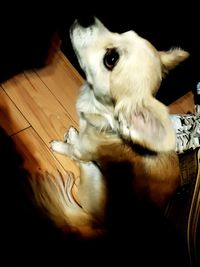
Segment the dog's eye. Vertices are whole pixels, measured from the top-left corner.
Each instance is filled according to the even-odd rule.
[[[119,59],[119,53],[115,50],[117,49],[108,49],[104,57],[103,62],[105,66],[108,70],[112,70],[118,61]]]

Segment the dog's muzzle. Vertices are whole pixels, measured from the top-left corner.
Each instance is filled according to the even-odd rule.
[[[95,22],[94,16],[90,15],[86,15],[84,16],[79,16],[77,19],[77,23],[81,26],[85,28],[86,28],[94,24]]]
[[[81,29],[82,27],[82,31],[84,28],[85,30],[95,24],[95,20],[94,16],[90,15],[91,16],[78,16],[77,18],[71,26],[70,29],[70,35],[72,40],[73,33],[76,28],[80,28]]]

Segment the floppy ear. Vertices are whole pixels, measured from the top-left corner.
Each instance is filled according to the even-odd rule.
[[[128,114],[124,112],[123,113],[119,113],[120,133],[122,137],[128,140],[133,142],[133,144],[138,144],[145,148],[150,150],[159,152],[160,151],[169,151],[175,149],[175,132],[172,126],[169,116],[168,112],[167,107],[155,99],[150,100],[148,104],[138,106],[135,110]]]
[[[185,51],[180,48],[174,48],[167,51],[160,51],[159,53],[161,61],[163,68],[163,73],[164,75],[168,73],[168,71],[174,68],[183,61],[187,58],[189,57],[189,53]]]

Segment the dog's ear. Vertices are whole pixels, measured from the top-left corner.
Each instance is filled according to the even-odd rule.
[[[144,103],[135,109],[130,112],[120,112],[119,115],[120,133],[123,138],[133,142],[133,144],[138,144],[143,147],[153,151],[169,151],[175,149],[175,132],[172,126],[169,116],[168,112],[167,107],[155,99],[153,97],[149,102]]]
[[[167,74],[170,70],[174,68],[183,61],[189,57],[189,53],[186,51],[180,48],[174,48],[167,51],[160,51],[159,53],[162,64],[163,70],[163,75]]]

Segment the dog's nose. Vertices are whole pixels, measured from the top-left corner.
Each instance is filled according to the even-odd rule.
[[[83,16],[79,16],[77,19],[78,23],[83,27],[86,28],[94,24],[95,21],[94,16],[90,15],[87,15]]]

